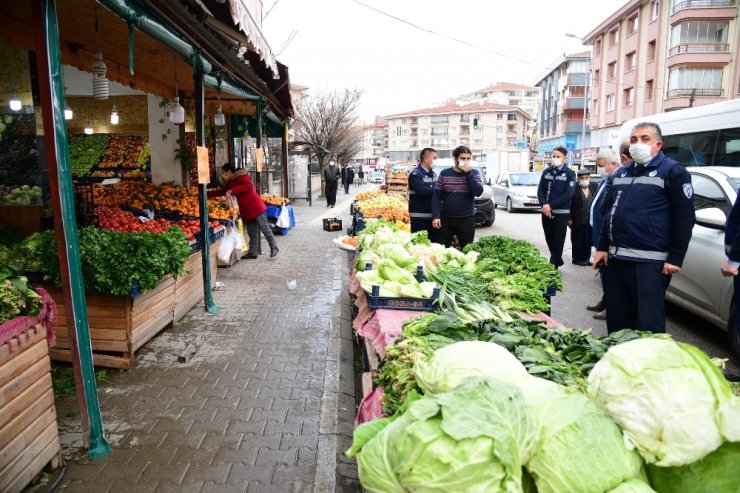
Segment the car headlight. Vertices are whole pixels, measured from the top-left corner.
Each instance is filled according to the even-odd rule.
[[[527,197],[526,195],[522,193],[517,192],[514,194],[516,198],[521,199],[526,199]]]
[[[492,190],[490,186],[484,184],[483,188],[483,192],[477,198],[485,200],[493,198],[492,197]]]

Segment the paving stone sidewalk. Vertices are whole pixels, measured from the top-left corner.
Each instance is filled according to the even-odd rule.
[[[126,371],[107,370],[107,379],[98,386],[105,430],[114,452],[104,458],[88,462],[84,454],[74,399],[58,403],[61,438],[67,459],[67,472],[59,485],[69,492],[302,492],[359,491],[355,465],[340,454],[349,447],[355,408],[352,338],[346,288],[348,255],[333,246],[331,239],[345,233],[323,232],[322,218],[332,216],[343,218],[345,228],[350,224],[349,207],[353,194],[372,187],[366,185],[347,195],[340,189],[336,208],[327,210],[324,200],[315,198],[311,208],[304,199],[293,204],[298,225],[285,236],[276,236],[281,253],[271,260],[267,254],[218,271],[218,278],[226,287],[213,293],[216,303],[224,310],[216,316],[205,312],[201,303],[175,327],[167,328],[137,352],[134,366]],[[176,355],[200,334],[206,340],[188,363],[178,363]],[[287,288],[290,280],[296,280],[296,290]]]

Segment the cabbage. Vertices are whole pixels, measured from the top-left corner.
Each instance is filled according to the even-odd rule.
[[[418,258],[411,255],[404,246],[397,244],[385,244],[378,248],[377,252],[380,256],[392,260],[397,265],[405,268],[409,266],[413,267],[415,271]]]
[[[740,493],[740,442],[727,442],[701,460],[685,466],[665,468],[653,465],[648,465],[648,475],[654,488],[661,493],[686,493],[701,492],[724,493]]]
[[[524,409],[524,400],[520,391],[513,385],[495,379],[468,378],[449,393],[427,396],[409,405],[408,410],[395,419],[389,417],[383,422],[367,422],[356,429],[353,447],[346,454],[356,456],[361,485],[369,492],[398,492],[417,491],[447,493],[484,492],[504,492],[517,493],[522,491],[522,460],[530,454],[534,435],[534,425]]]
[[[614,422],[599,411],[594,403],[587,396],[541,378],[531,377],[520,381],[518,385],[524,395],[528,411],[539,425],[538,443],[534,453],[526,465],[528,472],[533,476],[539,493],[601,493],[617,487],[624,482],[639,477],[642,466],[642,460],[637,452],[627,448],[620,430]],[[652,491],[648,489],[632,491]]]
[[[692,346],[667,339],[644,338],[631,341],[612,347],[593,368],[588,379],[588,392],[602,409],[624,430],[626,436],[637,448],[647,463],[664,467],[685,465],[698,461],[719,447],[725,441],[740,441],[740,405],[720,371],[703,352]]]
[[[378,270],[381,277],[387,280],[397,282],[403,284],[409,284],[418,282],[414,276],[414,275],[395,264],[392,260],[386,259],[381,259],[378,264]]]
[[[447,392],[459,384],[464,378],[472,376],[493,377],[512,383],[529,377],[527,370],[517,358],[499,344],[475,340],[458,342],[436,350],[427,360],[419,359],[414,366],[414,372],[417,384],[426,393],[436,393]]]
[[[639,479],[632,479],[609,491],[608,493],[656,493],[654,489],[650,487],[647,483]]]
[[[381,286],[385,281],[379,274],[377,270],[370,270],[366,271],[356,272],[356,277],[359,282],[361,287],[367,292],[370,293],[372,292],[372,286],[375,285]]]

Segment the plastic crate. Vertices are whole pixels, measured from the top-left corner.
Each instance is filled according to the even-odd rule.
[[[193,240],[189,241],[189,243],[191,247],[191,254],[196,252],[200,250],[201,247],[200,242],[198,238],[194,238]]]
[[[335,231],[342,231],[342,220],[335,218],[324,218],[323,221],[323,229],[330,232]]]
[[[214,243],[218,240],[224,237],[225,233],[225,227],[221,226],[217,227],[218,228],[209,227],[209,237],[210,243]]]

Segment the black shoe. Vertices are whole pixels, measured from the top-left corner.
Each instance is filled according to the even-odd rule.
[[[240,258],[245,259],[257,259],[258,257],[258,255],[253,253],[247,253]]]
[[[598,313],[595,313],[593,316],[594,319],[601,320],[606,320],[607,318],[606,312],[605,310]]]
[[[597,312],[601,312],[605,310],[605,304],[601,301],[600,301],[595,304],[587,306],[586,309],[589,311]]]
[[[276,246],[275,248],[272,248],[270,254],[270,258],[272,258],[276,256],[279,252],[279,250]]]
[[[332,205],[329,207],[333,208],[336,206]]]

